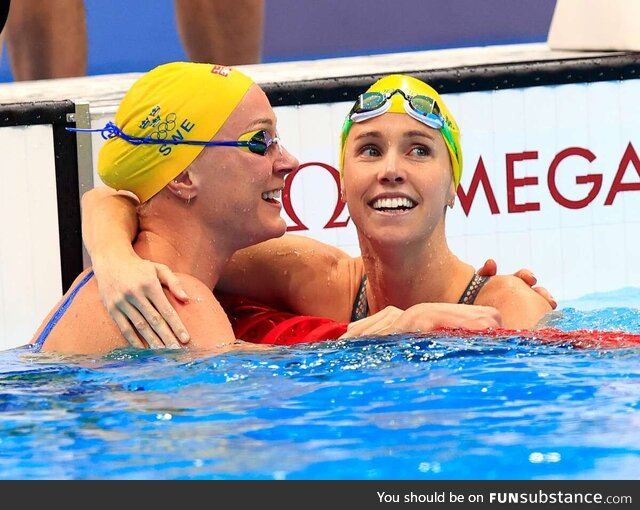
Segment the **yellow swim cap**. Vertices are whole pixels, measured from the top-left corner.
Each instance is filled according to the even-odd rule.
[[[443,125],[439,129],[442,134],[450,155],[454,184],[456,190],[460,181],[463,161],[460,140],[460,133],[457,123],[440,96],[434,89],[422,81],[407,75],[394,74],[383,77],[373,84],[365,93],[376,92],[387,94],[400,90],[408,97],[424,96],[437,104],[437,108],[432,112],[440,117]],[[388,112],[409,113],[405,98],[400,92],[388,97],[380,107],[378,115]],[[345,120],[342,132],[340,162],[340,172],[343,173],[346,139],[354,121],[352,119],[353,109]],[[368,117],[375,117],[378,110],[374,109]],[[410,115],[416,118],[420,117],[420,113],[416,116]],[[361,95],[356,104],[360,102]]]
[[[250,78],[235,69],[219,65],[184,62],[176,62],[158,66],[137,80],[124,97],[115,115],[115,126],[128,137],[149,138],[161,140],[211,140],[241,101],[253,82]],[[99,153],[98,162],[98,172],[104,183],[115,189],[132,191],[143,202],[147,201],[189,166],[203,149],[203,145],[133,144],[118,136],[113,136],[106,141]]]

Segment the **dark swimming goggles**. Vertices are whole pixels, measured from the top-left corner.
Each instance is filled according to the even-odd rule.
[[[443,129],[445,122],[437,103],[433,98],[422,95],[409,96],[399,88],[387,93],[377,92],[365,92],[358,97],[348,116],[349,119],[357,123],[386,113],[391,108],[391,103],[390,99],[396,94],[401,94],[404,99],[404,109],[408,115],[434,129]]]
[[[280,140],[278,136],[272,136],[267,130],[258,130],[249,132],[240,136],[238,140],[224,141],[213,140],[209,141],[202,141],[183,139],[168,139],[154,138],[150,136],[146,137],[140,137],[130,136],[125,133],[112,122],[108,122],[102,129],[84,129],[67,127],[66,130],[73,132],[99,132],[104,139],[108,139],[118,137],[134,145],[150,144],[155,145],[185,145],[208,146],[223,146],[236,147],[257,154],[264,156],[272,145],[276,144],[280,148],[279,144]]]

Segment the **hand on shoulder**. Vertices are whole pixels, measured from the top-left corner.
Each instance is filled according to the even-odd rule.
[[[495,307],[502,313],[503,327],[509,329],[533,329],[543,316],[553,308],[548,300],[519,277],[515,275],[496,275],[488,281],[478,295],[476,304]]]

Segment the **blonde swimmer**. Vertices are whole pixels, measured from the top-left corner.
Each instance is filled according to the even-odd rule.
[[[178,62],[157,67],[138,80],[125,95],[117,111],[114,123],[104,129],[107,140],[99,154],[98,169],[100,176],[109,186],[135,194],[141,204],[137,213],[140,228],[132,252],[151,263],[163,264],[178,275],[185,290],[193,299],[188,303],[172,300],[180,319],[190,331],[192,347],[217,353],[238,347],[228,318],[211,291],[216,285],[223,267],[236,250],[284,234],[286,226],[280,215],[281,205],[276,198],[284,184],[284,176],[297,167],[297,160],[277,144],[275,115],[264,92],[248,77],[236,69],[215,65]],[[128,345],[117,319],[113,320],[101,302],[92,268],[83,272],[36,332],[32,341],[35,350],[63,353],[103,353]]]
[[[454,206],[463,162],[459,128],[453,116],[438,93],[426,83],[407,75],[391,75],[381,79],[360,96],[345,120],[342,132],[341,168],[343,179],[342,192],[357,230],[364,271],[355,304],[353,319],[363,318],[390,305],[403,309],[419,302],[434,302],[476,304],[495,307],[500,311],[504,328],[534,328],[544,314],[552,309],[550,304],[521,280],[513,275],[488,278],[476,274],[473,267],[460,260],[448,247],[445,232],[446,211]]]
[[[374,224],[357,223],[360,240],[365,246],[364,257],[351,257],[338,249],[305,237],[289,235],[237,252],[223,272],[216,288],[217,296],[222,291],[248,297],[279,309],[299,314],[329,317],[340,322],[349,322],[357,308],[358,298],[366,297],[368,320],[359,323],[359,334],[405,330],[424,330],[443,325],[480,329],[500,324],[501,317],[492,307],[455,305],[475,272],[464,266],[465,282],[456,276],[452,292],[446,295],[426,285],[426,271],[433,268],[428,258],[422,259],[409,277],[403,269],[404,260],[409,261],[421,235],[423,245],[429,243],[429,229],[435,229],[426,225],[425,204],[404,215],[414,219],[416,226],[411,250],[403,251],[403,241],[388,246],[380,245],[378,253],[366,246],[368,237],[376,236]],[[130,337],[138,338],[133,332],[135,324],[140,334],[156,346],[173,341],[173,334],[187,333],[167,303],[159,281],[171,289],[179,288],[179,281],[164,267],[150,264],[131,256],[128,240],[134,237],[137,227],[132,205],[121,197],[114,197],[108,191],[97,189],[84,195],[83,204],[85,242],[97,268],[104,302]],[[451,182],[447,200],[458,182],[462,166],[459,133],[440,98],[425,84],[395,76],[381,80],[367,92],[374,94],[365,98],[370,111],[361,108],[351,113],[364,114],[346,119],[342,140],[346,181],[350,178],[349,170],[355,160],[349,149],[351,145],[351,129],[354,125],[367,126],[369,122],[397,117],[413,123],[411,131],[422,130],[426,138],[441,137],[445,151],[437,161],[442,180],[449,174]],[[397,284],[398,289],[411,289],[411,299],[382,299],[375,288],[363,282],[365,274],[387,275],[391,286]],[[536,320],[509,313],[509,324],[532,325]],[[546,289],[537,289],[543,297],[540,311],[556,305]],[[414,118],[426,112],[432,124],[447,126],[448,133]],[[381,103],[383,110],[376,108],[373,102],[388,94],[388,90],[402,90]],[[397,268],[385,263],[388,251],[397,252]],[[516,273],[528,282],[525,288],[536,283],[529,272]],[[132,320],[129,314],[132,307],[148,322]],[[496,279],[517,287],[519,278],[502,277]],[[385,267],[403,278],[394,282],[391,274],[385,272]],[[490,262],[486,269],[487,274],[495,274],[495,265]],[[443,223],[445,208],[435,213]],[[387,221],[403,221],[399,215],[395,219],[388,213]],[[358,208],[354,194],[348,206]],[[413,293],[413,281],[421,284]],[[372,208],[365,204],[365,209],[374,214]]]

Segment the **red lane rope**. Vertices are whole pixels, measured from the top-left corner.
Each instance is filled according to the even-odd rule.
[[[229,299],[224,305],[237,338],[254,343],[277,345],[291,345],[337,339],[346,332],[347,324],[321,317],[296,315],[289,312],[282,312],[261,304],[243,299]],[[640,347],[640,334],[636,334],[619,331],[607,331],[583,329],[568,331],[552,328],[543,328],[536,330],[513,330],[504,328],[480,330],[470,330],[459,328],[439,328],[428,333],[428,337],[441,335],[466,338],[483,337],[503,339],[516,337],[553,345],[568,344],[576,348],[587,349],[602,349]]]
[[[510,338],[517,337],[554,345],[567,344],[577,348],[590,349],[598,348],[603,349],[640,347],[640,334],[636,334],[619,331],[608,331],[581,329],[569,331],[565,331],[554,328],[543,328],[536,330],[513,330],[500,328],[475,331],[456,328],[440,328],[430,333],[442,333],[448,336],[460,336],[465,338],[481,336],[495,338]]]

